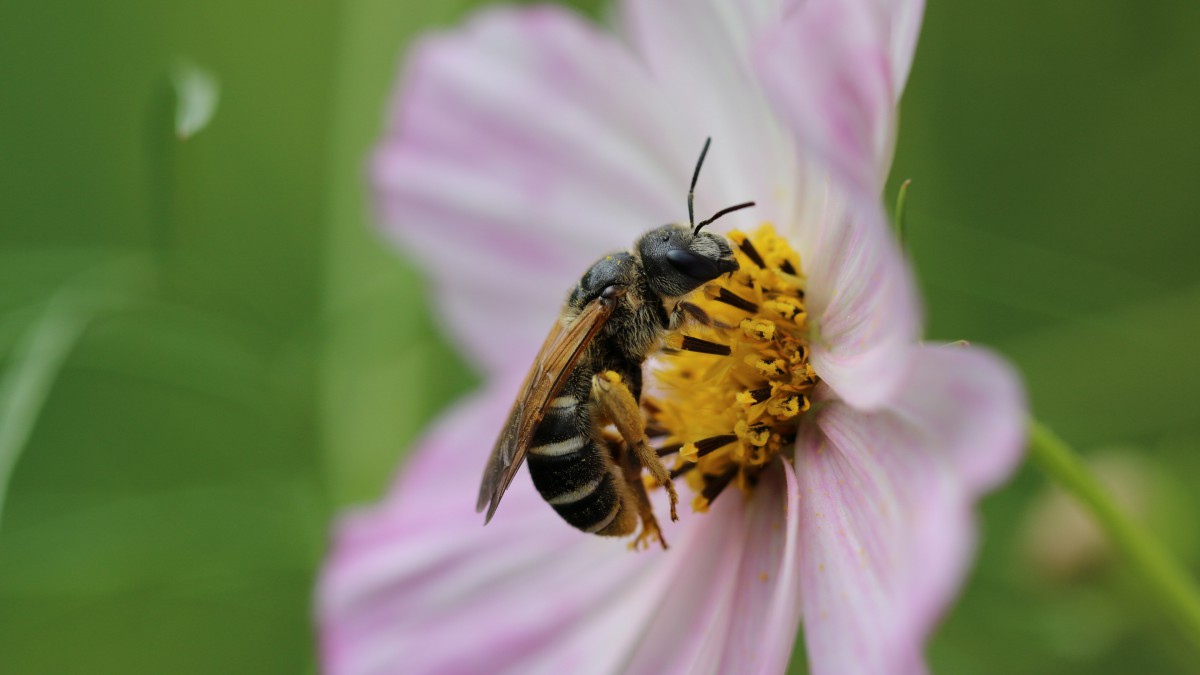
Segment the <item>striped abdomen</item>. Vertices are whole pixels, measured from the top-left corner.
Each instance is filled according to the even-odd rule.
[[[527,452],[526,459],[533,482],[541,495],[570,525],[587,532],[618,536],[630,533],[636,524],[636,510],[632,504],[626,505],[628,492],[622,473],[610,456],[608,450],[597,445],[593,439],[587,401],[581,402],[568,392],[569,386],[547,409]]]

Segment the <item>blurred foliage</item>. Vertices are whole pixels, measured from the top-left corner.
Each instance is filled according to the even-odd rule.
[[[421,31],[450,25],[480,3],[472,1],[306,0],[296,3],[20,0],[0,6],[0,62],[7,65],[0,114],[0,204],[5,205],[0,250],[0,487],[9,486],[0,524],[0,652],[5,673],[294,673],[314,670],[309,598],[331,518],[339,507],[379,496],[401,454],[434,414],[475,381],[434,326],[419,276],[370,230],[362,169],[405,43]],[[1200,159],[1200,4],[1069,0],[1055,3],[931,3],[907,96],[890,194],[911,177],[906,236],[926,291],[930,338],[992,344],[1023,368],[1038,415],[1081,448],[1115,444],[1138,449],[1176,497],[1153,526],[1198,571],[1193,528],[1200,482],[1200,358],[1200,270],[1197,266]],[[984,504],[980,565],[931,647],[935,670],[948,673],[1195,672],[1197,662],[1120,565],[1100,564],[1081,577],[1049,582],[1020,554],[1026,512],[1044,488],[1044,478],[1027,469]],[[220,90],[214,113],[184,141],[176,133],[180,64],[212,74]],[[599,17],[601,2],[574,4]]]

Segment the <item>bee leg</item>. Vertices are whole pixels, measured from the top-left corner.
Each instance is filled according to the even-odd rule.
[[[635,540],[629,545],[636,550],[650,547],[656,539],[665,551],[668,547],[653,510],[645,484],[642,479],[642,468],[630,452],[625,452],[621,465],[625,475],[626,482],[637,501],[639,513],[642,523],[642,528]]]
[[[604,417],[612,421],[641,467],[646,468],[658,483],[667,490],[670,500],[671,521],[678,521],[677,509],[678,496],[668,471],[649,442],[645,432],[645,424],[638,402],[617,373],[610,370],[593,375],[591,395],[597,401]]]
[[[649,548],[656,539],[664,550],[669,549],[654,513],[642,476],[642,467],[628,450],[622,438],[605,429],[602,433],[602,438],[613,460],[622,471],[630,495],[637,503],[638,515],[642,524],[641,530],[629,547],[634,550]]]

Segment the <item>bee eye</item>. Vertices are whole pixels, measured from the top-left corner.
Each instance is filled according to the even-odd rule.
[[[676,270],[696,280],[707,281],[717,278],[721,273],[716,263],[709,259],[684,249],[672,249],[666,253],[667,259]]]

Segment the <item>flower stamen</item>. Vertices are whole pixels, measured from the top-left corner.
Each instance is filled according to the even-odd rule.
[[[732,353],[731,348],[727,345],[687,335],[672,335],[665,340],[666,345],[669,349],[695,352],[705,354],[727,356]]]
[[[684,444],[679,452],[683,458],[694,462],[700,457],[704,457],[712,452],[738,440],[737,434],[723,434],[702,439],[693,443]]]
[[[696,494],[692,508],[702,513],[732,481],[746,492],[755,486],[759,474],[779,455],[791,452],[800,420],[811,407],[810,392],[819,381],[808,362],[809,326],[799,257],[768,223],[750,236],[736,231],[729,234],[739,261],[739,270],[708,285],[693,301],[712,320],[710,324],[690,327],[691,335],[674,334],[665,339],[666,354],[654,375],[665,392],[649,415],[651,424],[666,434],[660,456],[677,455],[671,478],[685,477]]]
[[[684,445],[681,443],[673,443],[661,447],[656,450],[657,455],[660,457],[666,457],[679,452]]]
[[[758,305],[734,294],[724,287],[717,287],[716,294],[712,299],[752,313],[757,312],[759,308]]]
[[[715,500],[724,490],[738,473],[737,469],[733,468],[728,470],[721,474],[706,482],[700,493],[693,499],[693,510],[700,513],[707,512],[708,509]]]
[[[732,232],[730,236],[735,242],[742,252],[753,262],[760,268],[766,268],[767,266],[765,262],[755,247],[745,235],[740,233],[741,237],[735,237]]]

